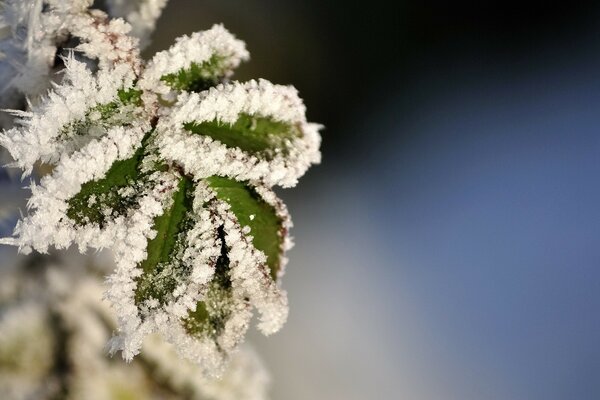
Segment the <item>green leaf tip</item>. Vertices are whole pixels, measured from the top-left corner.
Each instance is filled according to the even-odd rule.
[[[200,63],[192,62],[188,68],[183,68],[176,72],[164,75],[160,79],[173,89],[192,92],[199,92],[210,88],[220,83],[227,73],[229,69],[228,65],[227,58],[214,53],[209,60]]]

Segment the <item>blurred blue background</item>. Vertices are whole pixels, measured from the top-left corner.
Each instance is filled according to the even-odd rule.
[[[298,87],[306,102],[310,119],[325,124],[322,165],[311,170],[294,190],[280,191],[294,217],[296,242],[284,281],[291,303],[290,321],[280,333],[266,339],[257,334],[252,336],[273,376],[273,399],[294,400],[408,399],[413,400],[519,400],[600,399],[600,123],[600,5],[589,2],[551,4],[539,1],[398,1],[343,2],[330,0],[279,1],[273,0],[170,0],[147,55],[170,46],[175,37],[221,23],[247,42],[253,60],[241,68],[237,79],[264,78]]]

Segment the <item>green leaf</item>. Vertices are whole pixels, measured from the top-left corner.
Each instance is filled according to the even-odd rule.
[[[207,183],[217,193],[217,198],[228,203],[241,226],[249,226],[251,230],[249,234],[253,236],[252,242],[255,248],[263,252],[267,257],[267,262],[272,278],[276,279],[281,263],[283,240],[286,233],[282,225],[282,220],[277,214],[275,208],[263,200],[259,194],[251,187],[241,182],[226,178],[214,176],[206,179]]]
[[[210,59],[201,63],[192,62],[189,68],[183,69],[173,73],[162,76],[161,80],[175,90],[183,90],[193,92],[199,92],[210,88],[217,85],[223,78],[227,71],[226,62],[228,58],[214,54]]]
[[[154,228],[157,232],[156,237],[147,244],[147,257],[140,266],[144,272],[138,280],[136,291],[136,300],[138,304],[147,299],[153,298],[162,303],[169,294],[173,292],[179,281],[186,278],[189,271],[179,263],[176,254],[185,245],[185,233],[191,226],[191,221],[188,217],[192,209],[193,195],[193,183],[190,178],[182,177],[174,194],[172,206],[161,215],[154,219]]]
[[[83,184],[79,193],[72,197],[68,202],[67,216],[81,226],[94,222],[102,228],[106,222],[107,218],[125,214],[129,208],[135,205],[139,195],[137,188],[141,183],[139,166],[144,154],[144,146],[141,146],[131,158],[114,162],[104,178]],[[123,195],[122,190],[130,187],[134,189],[131,194]]]
[[[286,154],[289,143],[296,137],[301,137],[302,132],[299,126],[292,124],[275,120],[271,118],[241,114],[234,124],[229,124],[216,120],[201,123],[191,122],[184,124],[184,129],[196,134],[205,135],[221,142],[229,147],[237,147],[244,151],[255,154],[261,153],[269,158],[278,153]]]

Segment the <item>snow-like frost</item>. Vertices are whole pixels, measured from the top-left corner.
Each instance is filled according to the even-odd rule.
[[[105,14],[96,10],[88,12],[88,7],[92,5],[92,0],[4,0],[1,5],[0,24],[0,108],[19,108],[25,96],[35,103],[37,98],[45,92],[54,78],[56,68],[55,61],[58,49],[66,45],[70,35],[79,37],[82,42],[78,49],[91,58],[99,58],[102,65],[127,59],[139,69],[140,63],[137,40],[123,34],[133,30],[130,26],[121,20],[109,20]],[[110,15],[118,17],[125,16],[127,21],[133,25],[134,36],[146,38],[154,28],[155,21],[168,0],[147,0],[133,1],[113,0],[108,2]],[[4,127],[10,127],[13,121],[5,114],[0,116],[0,124]],[[127,9],[127,16],[121,14]]]

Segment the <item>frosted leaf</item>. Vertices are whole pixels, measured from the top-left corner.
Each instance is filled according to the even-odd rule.
[[[128,63],[138,73],[141,65],[136,39],[129,36],[132,27],[122,20],[109,20],[105,14],[97,10],[87,10],[93,2],[88,0],[8,0],[3,2],[0,20],[0,60],[0,92],[2,96],[0,103],[1,108],[20,108],[25,96],[34,103],[47,89],[57,68],[55,61],[58,49],[66,45],[70,36],[78,36],[81,42],[77,49],[90,58],[99,60],[101,68],[120,63]],[[150,32],[155,25],[149,21],[157,18],[167,0],[152,0],[140,2],[138,12],[129,15],[138,28],[143,20],[148,22],[142,24],[146,33]],[[0,122],[5,128],[13,124],[8,115],[3,114]]]
[[[227,179],[214,177],[198,183],[195,193],[190,193],[191,182],[181,179],[165,212],[154,220],[154,228],[158,234],[148,243],[147,257],[138,267],[135,281],[118,282],[124,289],[118,297],[108,297],[116,304],[130,304],[129,310],[138,310],[129,318],[130,324],[112,342],[112,350],[122,350],[127,359],[138,353],[144,335],[157,331],[174,344],[181,355],[196,362],[208,371],[221,369],[228,355],[242,340],[249,325],[252,307],[256,307],[261,314],[260,328],[267,334],[277,331],[285,321],[287,314],[286,294],[277,287],[277,276],[284,261],[282,255],[286,247],[284,238],[290,225],[289,217],[270,191],[262,189],[269,201],[260,199],[258,192],[242,184]],[[253,232],[253,237],[247,234],[248,230]]]
[[[306,122],[304,105],[293,87],[276,85],[264,80],[220,85],[205,92],[181,95],[171,113],[160,121],[157,130],[165,133],[159,136],[158,145],[161,156],[182,166],[186,172],[198,177],[217,175],[230,177],[238,180],[261,181],[268,186],[279,185],[286,187],[293,186],[312,164],[320,162],[320,137],[318,133],[320,126]]]
[[[276,279],[282,260],[283,248],[283,238],[286,234],[286,227],[290,222],[285,209],[277,209],[262,199],[255,190],[237,182],[222,178],[213,177],[206,180],[207,196],[204,202],[212,214],[223,216],[219,229],[219,237],[222,241],[221,254],[215,266],[215,277],[208,286],[204,297],[195,307],[184,321],[184,328],[190,334],[202,340],[208,338],[213,339],[222,350],[233,349],[242,340],[249,324],[251,306],[257,308],[261,314],[261,328],[266,333],[272,333],[280,328],[287,316],[287,301],[284,293],[279,290]],[[253,237],[241,232],[246,228],[253,232]],[[249,220],[249,214],[259,215],[257,219]]]
[[[125,271],[122,277],[118,274],[109,278],[119,290],[109,290],[108,298],[124,311],[122,318],[130,321],[121,330],[121,335],[112,342],[113,351],[118,349],[122,350],[125,357],[130,358],[138,352],[143,338],[147,333],[159,330],[161,324],[178,324],[178,320],[186,315],[187,310],[198,301],[202,294],[202,287],[209,281],[213,274],[213,265],[220,253],[220,245],[209,214],[202,210],[202,203],[193,199],[193,209],[191,205],[194,193],[190,193],[191,183],[184,178],[178,178],[169,196],[163,212],[156,216],[150,223],[155,235],[144,247],[144,259],[128,265],[133,271]]]
[[[183,36],[176,39],[176,43],[168,50],[157,53],[148,64],[140,83],[141,87],[160,94],[167,99],[173,99],[172,90],[201,91],[217,84],[224,78],[230,77],[241,62],[249,59],[249,54],[246,49],[243,41],[238,40],[221,25],[214,25],[210,30],[194,33],[189,36]]]
[[[102,248],[111,246],[117,232],[122,229],[122,221],[115,221],[103,231],[95,226],[79,226],[66,214],[69,206],[68,200],[79,192],[83,184],[101,178],[110,168],[115,161],[125,159],[131,156],[141,141],[145,129],[143,125],[133,129],[126,130],[121,127],[112,128],[103,138],[94,140],[72,155],[62,157],[51,175],[44,177],[39,185],[31,185],[32,195],[28,202],[28,207],[35,211],[17,224],[14,234],[19,237],[18,244],[20,248],[32,248],[45,253],[51,245],[57,248],[66,248],[75,241],[82,250],[88,247]]]
[[[119,91],[132,87],[135,76],[131,68],[126,64],[121,64],[110,70],[102,70],[94,75],[85,64],[71,57],[66,60],[65,76],[62,85],[57,85],[39,105],[35,106],[28,113],[18,113],[18,126],[3,132],[0,136],[0,144],[8,149],[15,161],[14,165],[24,169],[28,174],[32,170],[34,163],[39,160],[46,163],[55,163],[69,149],[64,140],[90,133],[97,137],[99,132],[92,130],[99,125],[93,118],[93,112],[114,104],[117,109],[125,104],[114,103],[119,100]],[[88,127],[87,131],[81,130]]]

